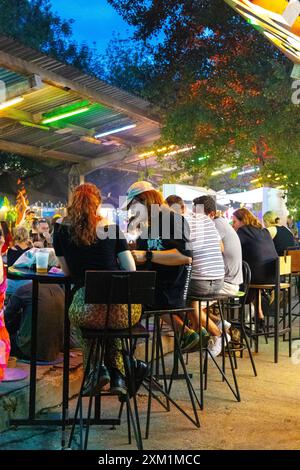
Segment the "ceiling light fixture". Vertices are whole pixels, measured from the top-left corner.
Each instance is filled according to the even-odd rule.
[[[128,130],[129,130],[136,127],[138,125],[134,124],[130,124],[132,125],[129,125],[118,128],[103,132],[103,133],[96,134],[95,137],[96,139],[103,137],[113,134],[121,132]]]
[[[25,99],[24,98],[20,96],[13,98],[4,102],[0,103],[0,110],[2,110],[12,106],[21,102]]]
[[[64,112],[55,116],[49,117],[47,117],[40,122],[43,124],[48,124],[69,117],[83,113],[89,110],[89,107],[87,106],[80,108]]]

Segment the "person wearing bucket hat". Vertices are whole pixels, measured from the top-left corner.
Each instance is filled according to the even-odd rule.
[[[127,191],[126,196],[126,198],[120,208],[123,210],[127,210],[135,198],[139,195],[148,191],[156,191],[152,184],[146,181],[139,181],[132,184]]]
[[[185,305],[184,295],[188,272],[185,266],[192,263],[192,253],[189,242],[189,225],[182,215],[174,212],[165,204],[161,193],[153,187],[151,183],[144,181],[140,181],[130,186],[126,195],[126,200],[122,207],[129,209],[133,215],[133,225],[135,220],[143,230],[136,242],[136,249],[132,253],[139,269],[156,270],[155,307],[164,308],[181,307]],[[199,341],[198,334],[183,324],[182,318],[174,315],[175,326],[180,331],[184,327],[182,350],[187,351],[193,348]],[[163,319],[168,323],[172,322],[168,314]]]

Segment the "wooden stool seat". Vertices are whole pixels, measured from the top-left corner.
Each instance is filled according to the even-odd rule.
[[[273,284],[252,284],[251,283],[250,288],[259,289],[275,289],[275,285]],[[281,283],[280,285],[280,289],[286,289],[290,288],[290,284],[288,283]]]

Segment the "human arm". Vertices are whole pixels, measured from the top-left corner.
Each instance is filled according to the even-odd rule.
[[[57,258],[59,262],[59,264],[62,270],[66,276],[71,276],[71,273],[66,261],[64,257],[62,256],[57,256]]]
[[[158,251],[152,251],[152,262],[156,264],[174,266],[190,264],[192,263],[192,258],[185,255],[175,248],[170,250]],[[132,250],[132,254],[137,264],[142,264],[146,263],[146,251],[140,250]]]
[[[61,239],[62,234],[61,231],[61,225],[60,223],[56,223],[55,225],[53,241],[55,253],[59,263],[59,265],[63,271],[66,276],[70,276],[71,272],[65,258],[64,253],[63,245]]]
[[[126,238],[124,234],[120,229],[118,225],[115,226],[116,232],[116,252],[119,264],[121,270],[132,271],[136,271],[136,266],[134,258],[131,251],[130,252],[129,247]]]

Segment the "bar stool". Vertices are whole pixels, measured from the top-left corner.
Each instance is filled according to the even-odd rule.
[[[78,398],[68,445],[70,449],[73,440],[76,424],[79,424],[80,436],[80,448],[86,450],[88,443],[90,424],[109,424],[116,425],[120,424],[124,401],[126,402],[129,444],[131,440],[131,424],[133,429],[138,450],[143,448],[136,394],[134,363],[134,352],[138,340],[148,338],[149,332],[140,324],[133,326],[131,320],[131,304],[142,304],[142,302],[153,302],[155,287],[156,272],[94,271],[86,271],[85,280],[85,304],[108,304],[108,310],[105,328],[101,330],[97,329],[81,328],[82,334],[84,338],[91,340],[86,366]],[[100,390],[95,394],[90,394],[88,405],[87,417],[83,419],[83,410],[84,386],[88,374],[92,373],[92,389],[98,383],[101,366],[104,362],[106,344],[109,339],[120,339],[122,344],[122,352],[124,360],[127,393],[121,403],[118,419],[101,419],[101,397],[113,394]],[[127,304],[128,312],[128,329],[108,329],[109,311],[111,304]],[[94,418],[91,419],[93,402],[94,400]],[[130,402],[131,397],[133,402],[133,411]],[[84,425],[86,428],[84,436]]]
[[[199,331],[200,341],[199,354],[200,376],[200,406],[202,410],[204,407],[204,392],[207,388],[208,376],[208,357],[210,357],[213,363],[219,371],[223,381],[226,383],[237,401],[240,402],[241,400],[232,354],[232,350],[226,334],[226,330],[224,320],[223,305],[228,302],[228,295],[218,294],[212,295],[201,295],[197,296],[189,295],[189,301],[198,301],[199,316],[201,314],[202,304],[204,303],[206,307],[207,318],[206,323],[206,330],[208,327],[208,321],[210,313],[210,306],[212,303],[218,307],[218,309],[221,321],[222,339],[222,367],[220,367],[216,360],[212,355],[208,347],[206,346],[202,346],[201,321],[199,321]],[[226,363],[226,357],[225,353],[227,349],[234,386],[232,386],[227,377],[225,369]],[[202,363],[204,355],[204,367]]]
[[[144,383],[144,385],[148,391],[148,403],[146,429],[145,438],[149,437],[152,398],[159,402],[166,411],[170,411],[170,403],[174,405],[188,420],[198,428],[200,427],[200,421],[198,415],[196,403],[200,404],[199,402],[186,366],[181,349],[181,343],[183,332],[177,332],[174,321],[174,315],[180,315],[184,316],[184,327],[187,323],[187,314],[195,310],[189,307],[183,308],[165,308],[149,310],[151,309],[144,310],[143,315],[147,318],[154,317],[152,337],[152,342],[150,362],[151,365],[150,374],[146,381],[148,385]],[[174,335],[174,359],[172,372],[169,376],[166,372],[161,334],[161,317],[165,315],[169,315]],[[193,412],[193,417],[188,414],[171,396],[171,388],[174,380],[179,379],[185,380],[187,387]],[[156,395],[155,391],[164,396],[166,400],[166,404],[163,403],[160,398]],[[183,370],[182,375],[178,376],[178,360]],[[158,382],[161,378],[163,381],[163,386]],[[159,362],[161,365],[161,372],[160,374]],[[156,364],[156,370],[154,370],[154,364]]]
[[[291,256],[291,276],[295,279],[296,283],[296,288],[298,295],[298,299],[295,305],[292,306],[292,325],[295,320],[299,319],[299,336],[293,338],[293,334],[291,339],[300,339],[300,247],[298,246],[287,248],[284,254],[286,256]],[[293,311],[298,307],[298,313]]]
[[[292,301],[291,296],[291,256],[281,257],[271,261],[264,266],[264,270],[266,274],[266,278],[270,277],[270,273],[274,275],[275,281],[274,283],[259,284],[250,284],[250,289],[256,289],[256,299],[255,306],[256,308],[254,320],[255,332],[252,331],[252,320],[250,314],[250,326],[248,335],[251,340],[255,338],[255,352],[258,352],[259,346],[259,337],[263,335],[266,339],[274,336],[274,362],[278,364],[279,348],[279,336],[284,336],[287,332],[289,336],[289,357],[291,357],[292,351],[292,338],[291,334],[292,326],[292,320],[291,305]],[[265,331],[259,333],[258,322],[258,308],[260,304],[261,294],[262,289],[274,292],[274,304],[275,308],[274,321],[274,331],[272,332],[270,328],[270,313],[267,311],[267,323]],[[280,329],[280,294],[282,291],[284,295],[284,306],[282,318],[283,325]],[[288,277],[288,282],[281,282],[281,277]],[[286,312],[286,297],[288,297],[288,312]],[[286,315],[288,318],[288,326],[286,326]]]
[[[143,316],[146,320],[146,325],[149,325],[149,319],[153,318],[152,342],[150,363],[151,367],[150,375],[144,384],[148,392],[148,400],[146,430],[145,437],[149,437],[152,397],[167,411],[170,411],[170,402],[174,406],[193,424],[198,428],[200,424],[196,405],[199,404],[197,396],[191,381],[191,375],[188,373],[181,349],[181,345],[184,329],[188,322],[188,314],[195,310],[190,307],[187,306],[178,308],[161,307],[145,308],[143,312]],[[171,374],[167,374],[165,365],[161,331],[162,316],[169,315],[174,337],[173,368]],[[187,387],[194,416],[190,416],[170,395],[173,381],[178,379],[185,380]],[[189,285],[191,277],[192,266],[187,264],[186,269],[187,274],[184,289],[184,295],[183,299],[186,304],[186,302]],[[183,327],[181,332],[177,331],[174,321],[174,314],[183,317]],[[166,401],[165,403],[158,397],[156,391],[163,395]],[[178,362],[182,366],[183,374],[178,374]],[[146,351],[146,360],[148,360],[149,352],[147,346]],[[163,386],[158,382],[162,378]]]
[[[236,369],[238,368],[237,363],[237,357],[236,359],[237,352],[240,352],[240,357],[243,358],[243,352],[247,349],[251,363],[254,375],[257,376],[257,372],[249,340],[246,333],[245,326],[245,310],[247,298],[251,281],[251,271],[249,266],[247,262],[243,261],[242,263],[243,277],[243,291],[239,291],[236,296],[229,296],[228,301],[226,305],[226,309],[228,313],[228,318],[231,324],[231,326],[237,328],[240,332],[240,339],[238,342],[232,341],[232,352]],[[238,311],[238,317],[236,321],[235,317],[235,312]]]

